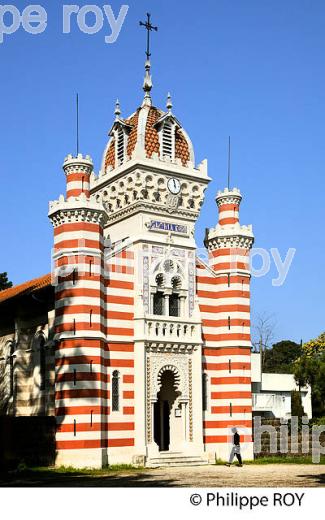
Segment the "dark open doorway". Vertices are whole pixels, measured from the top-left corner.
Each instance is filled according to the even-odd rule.
[[[168,451],[170,442],[170,412],[169,405],[168,401],[164,400],[164,401],[159,400],[155,403],[154,414],[154,439],[156,443],[159,447],[159,451]]]
[[[157,395],[158,399],[154,406],[154,441],[158,446],[160,451],[168,451],[170,444],[170,413],[175,400],[179,394],[175,389],[175,380],[173,372],[168,370],[161,376],[161,388]]]

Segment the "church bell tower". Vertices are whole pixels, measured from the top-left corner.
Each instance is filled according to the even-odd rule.
[[[120,328],[108,323],[108,345],[128,344],[133,367],[134,393],[134,454],[145,458],[148,464],[155,464],[163,452],[168,452],[201,457],[204,451],[203,438],[201,374],[202,343],[201,324],[195,288],[195,264],[196,246],[194,238],[194,227],[204,199],[204,193],[209,181],[206,160],[196,166],[193,146],[179,119],[174,115],[171,95],[167,96],[166,110],[161,110],[153,105],[151,96],[152,84],[149,54],[145,63],[144,96],[141,106],[128,117],[122,118],[120,103],[116,102],[114,123],[109,132],[109,140],[104,152],[101,170],[98,177],[93,180],[90,190],[92,198],[102,204],[108,214],[104,234],[111,247],[107,257],[108,303],[113,272],[120,284],[128,284],[128,297],[134,305],[122,308],[122,301],[112,301],[111,316],[117,318]],[[119,460],[126,452],[124,447],[111,453],[110,460]],[[110,421],[122,421],[125,417],[112,413]]]

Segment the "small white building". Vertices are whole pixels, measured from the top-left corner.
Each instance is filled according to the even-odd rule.
[[[251,357],[252,401],[254,415],[260,415],[269,418],[291,418],[291,392],[299,389],[292,374],[263,373],[261,369],[261,360],[260,353],[252,353]],[[311,391],[310,386],[300,388],[302,403],[305,412],[309,419],[312,418]]]

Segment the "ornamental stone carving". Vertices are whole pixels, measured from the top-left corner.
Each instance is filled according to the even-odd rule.
[[[174,373],[176,389],[181,393],[180,398],[183,401],[189,401],[189,388],[188,365],[188,360],[187,356],[179,356],[171,354],[150,354],[150,385],[149,396],[151,401],[156,401],[158,392],[160,391],[162,372],[169,370]]]
[[[126,172],[123,177],[119,176],[110,180],[106,185],[102,187],[93,185],[92,190],[94,200],[101,202],[105,208],[109,218],[112,222],[141,209],[157,213],[156,211],[168,213],[174,212],[191,220],[196,220],[204,199],[204,193],[208,179],[202,177],[185,180],[182,182],[180,194],[176,196],[169,193],[167,186],[168,177],[165,172],[154,172],[150,173],[136,168],[134,171]]]

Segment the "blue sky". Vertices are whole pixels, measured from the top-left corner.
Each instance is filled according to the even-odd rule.
[[[7,271],[13,282],[18,283],[49,272],[52,229],[47,217],[48,202],[64,192],[65,180],[61,167],[64,156],[75,151],[75,92],[80,94],[80,147],[83,153],[90,153],[98,170],[112,120],[115,98],[119,97],[123,116],[132,113],[141,101],[145,42],[145,35],[138,23],[149,9],[160,30],[153,35],[153,100],[156,105],[164,108],[167,91],[172,93],[175,113],[190,135],[195,147],[197,162],[208,157],[211,182],[197,228],[197,244],[201,245],[205,227],[213,227],[218,220],[214,196],[226,183],[228,134],[232,139],[232,184],[240,188],[244,196],[241,212],[241,224],[252,223],[258,248],[277,248],[283,258],[289,248],[296,248],[296,253],[284,286],[271,286],[277,271],[273,263],[269,274],[252,282],[252,315],[264,312],[273,314],[276,322],[275,339],[307,340],[325,330],[324,265],[324,233],[325,211],[324,199],[325,43],[325,2],[321,0],[207,0],[201,2],[178,0],[128,0],[129,10],[117,42],[106,45],[104,38],[110,32],[107,21],[101,31],[93,35],[83,34],[73,21],[70,34],[62,34],[62,5],[70,2],[42,1],[48,13],[48,26],[41,35],[28,35],[22,28],[12,35],[5,36],[0,48],[1,77],[0,86],[0,114],[1,128],[0,153],[1,191],[0,218],[1,238],[0,271]],[[110,3],[117,15],[122,1],[97,2],[98,7]],[[22,11],[30,2],[12,2]],[[80,7],[92,2],[75,1]]]

